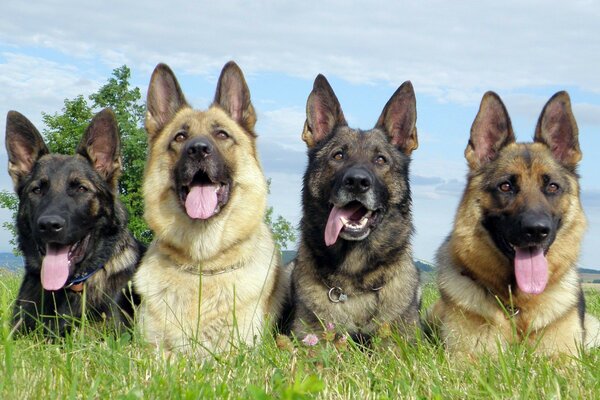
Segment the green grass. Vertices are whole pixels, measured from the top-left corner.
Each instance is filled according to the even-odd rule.
[[[447,357],[443,350],[423,340],[409,346],[396,338],[377,340],[372,351],[361,350],[350,344],[339,349],[330,342],[323,341],[315,348],[279,340],[279,347],[273,337],[266,337],[261,344],[205,361],[184,355],[168,359],[144,344],[136,334],[117,337],[101,333],[89,325],[61,341],[49,342],[35,335],[14,339],[10,334],[10,313],[19,282],[17,276],[2,274],[0,278],[0,399],[107,398],[132,399],[182,398],[281,399],[324,398],[362,399],[461,398],[503,399],[510,398],[597,398],[600,392],[599,367],[600,351],[592,351],[578,359],[553,359],[532,355],[528,348],[520,347],[513,348],[496,358],[482,357],[477,362],[459,361]],[[600,293],[586,292],[591,313],[600,314]],[[435,288],[429,284],[425,287],[424,306],[432,303],[437,296]]]

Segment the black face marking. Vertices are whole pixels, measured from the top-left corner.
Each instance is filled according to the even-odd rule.
[[[114,316],[121,320],[116,314],[132,311],[131,299],[123,290],[134,272],[140,249],[127,229],[126,210],[117,198],[117,180],[120,169],[120,143],[116,118],[111,110],[105,108],[93,118],[76,148],[73,156],[50,154],[41,137],[30,123],[19,125],[7,135],[11,162],[16,169],[11,173],[19,201],[16,224],[19,246],[25,258],[25,274],[15,305],[13,319],[21,331],[29,331],[43,324],[45,333],[61,334],[81,317],[83,310],[80,294],[67,287],[106,267],[100,278],[86,282],[88,295],[85,310],[90,318],[102,316],[103,321]],[[25,119],[11,111],[9,118]]]
[[[116,202],[116,197],[111,184],[103,179],[86,158],[80,156],[46,155],[36,162],[31,174],[22,183],[19,193],[19,207],[17,219],[19,246],[25,257],[25,272],[40,286],[42,266],[49,249],[53,251],[66,251],[68,262],[68,275],[67,282],[74,277],[80,276],[87,271],[96,271],[104,266],[115,250],[116,243],[126,228],[126,214],[122,205]]]
[[[334,255],[347,252],[350,248],[358,246],[373,254],[375,258],[386,257],[406,246],[413,228],[410,213],[411,196],[408,180],[408,167],[410,158],[391,144],[383,132],[377,129],[367,131],[353,130],[346,127],[336,129],[335,133],[309,150],[309,164],[304,177],[303,196],[304,217],[302,221],[303,237],[311,249],[330,260],[332,265],[336,265],[344,258]],[[336,244],[330,247],[325,246],[323,237],[326,224],[333,207],[343,208],[348,207],[356,210],[342,230]],[[385,163],[378,163],[378,157],[385,157]]]
[[[482,224],[489,234],[498,249],[511,261],[515,256],[515,248],[535,247],[540,248],[547,252],[554,240],[561,225],[560,198],[568,188],[568,180],[562,175],[568,172],[550,158],[545,159],[525,145],[518,153],[504,154],[496,161],[483,168],[480,172],[483,177],[483,184],[488,197],[484,205]]]
[[[29,180],[25,182],[20,193],[21,212],[21,225],[31,232],[39,247],[43,247],[48,243],[65,244],[73,244],[82,239],[92,230],[99,220],[115,212],[109,208],[97,205],[106,200],[112,200],[113,195],[109,187],[98,175],[88,162],[79,157],[55,156],[47,156],[35,168]],[[48,219],[61,220],[61,229],[56,228],[50,229],[43,221]]]
[[[231,184],[232,180],[229,168],[215,140],[211,135],[203,135],[201,136],[192,136],[180,147],[179,152],[178,159],[173,170],[176,191],[179,197],[183,210],[185,206],[186,199],[193,185],[210,185],[214,184],[219,186],[217,193],[219,210],[227,204],[230,196]]]

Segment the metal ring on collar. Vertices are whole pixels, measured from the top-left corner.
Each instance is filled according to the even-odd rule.
[[[330,301],[334,303],[345,302],[347,299],[347,295],[343,293],[342,289],[339,287],[331,287],[328,293],[328,297]]]

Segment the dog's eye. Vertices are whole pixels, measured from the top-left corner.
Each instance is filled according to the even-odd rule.
[[[83,185],[78,185],[77,188],[77,192],[80,193],[84,193],[88,192],[88,188]]]
[[[333,154],[332,158],[337,161],[340,161],[344,159],[344,155],[342,151],[338,151]]]
[[[41,194],[41,188],[40,186],[36,186],[31,189],[31,191],[32,193],[37,194]]]
[[[385,165],[387,163],[387,159],[383,156],[378,156],[375,160],[375,164],[380,165]]]
[[[219,139],[224,140],[229,138],[229,134],[226,132],[222,130],[220,130],[215,133],[215,137]]]
[[[558,184],[554,183],[549,183],[546,189],[547,193],[552,193],[550,194],[556,193],[558,192],[560,188]]]
[[[507,193],[512,192],[513,188],[510,182],[502,182],[498,187],[501,192]]]
[[[187,132],[183,131],[181,131],[177,133],[174,138],[174,141],[179,143],[184,142],[187,138]]]

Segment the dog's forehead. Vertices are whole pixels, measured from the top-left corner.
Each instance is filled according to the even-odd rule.
[[[170,135],[180,131],[192,132],[201,130],[205,128],[207,124],[207,120],[204,111],[196,110],[189,108],[179,111],[177,114],[168,124],[163,131],[163,136],[166,140],[170,140]]]
[[[207,110],[186,109],[181,111],[173,120],[170,125],[170,131],[175,132],[183,130],[192,135],[208,135],[218,129],[225,129],[230,134],[235,134],[239,128],[235,122],[231,120],[224,111],[217,107],[212,107]]]
[[[501,151],[497,161],[486,165],[487,174],[490,178],[509,175],[538,177],[546,175],[551,176],[557,176],[565,170],[553,156],[550,150],[546,145],[539,143],[514,143],[507,146]]]
[[[347,127],[340,127],[335,132],[330,142],[333,146],[337,146],[341,144],[351,147],[362,149],[380,148],[382,147],[389,146],[389,142],[386,136],[381,130],[377,129],[366,130],[354,129]]]
[[[528,168],[541,168],[554,169],[560,166],[560,164],[553,156],[551,151],[546,145],[539,143],[517,143],[510,147],[508,152],[503,157],[508,160],[512,159],[515,162],[521,163]]]
[[[39,159],[34,170],[33,179],[47,178],[51,181],[56,182],[74,178],[75,177],[88,178],[94,171],[90,163],[83,157],[79,155],[72,155],[50,154],[44,156]]]

